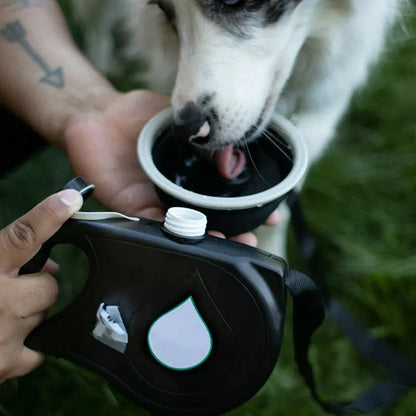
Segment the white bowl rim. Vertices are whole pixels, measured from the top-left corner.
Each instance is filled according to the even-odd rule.
[[[204,195],[186,189],[175,184],[161,174],[155,165],[152,156],[152,149],[154,142],[164,130],[173,120],[173,109],[169,107],[149,120],[143,128],[139,136],[137,147],[138,158],[144,171],[156,186],[169,195],[185,203],[198,207],[220,210],[237,210],[259,207],[283,196],[295,187],[305,174],[308,162],[307,149],[303,139],[297,129],[282,115],[276,114],[272,117],[273,128],[291,145],[294,156],[294,161],[292,169],[286,177],[276,185],[264,191],[249,195],[237,197],[221,197]]]

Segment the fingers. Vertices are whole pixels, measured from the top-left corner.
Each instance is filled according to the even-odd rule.
[[[0,231],[0,253],[2,253],[0,265],[0,272],[9,273],[19,268],[33,257],[37,252],[45,241],[50,238],[73,213],[81,208],[83,201],[81,196],[77,191],[71,190],[65,190],[51,196],[43,201],[26,214],[12,223],[4,229]]]
[[[5,379],[22,376],[27,374],[42,364],[44,360],[44,355],[36,351],[30,350],[29,348],[22,346],[20,354],[16,354],[16,364],[7,371],[6,370],[6,375]],[[1,369],[0,372],[1,375]]]
[[[208,231],[208,234],[219,238],[227,238],[230,240],[245,244],[250,246],[257,247],[258,240],[254,233],[249,232],[238,235],[237,236],[227,237],[222,233],[218,231],[210,230],[212,231]],[[278,223],[280,218],[279,211],[275,209],[270,215],[265,222],[264,225],[270,226],[274,226]]]
[[[14,278],[18,269],[34,256],[44,242],[53,235],[66,220],[77,210],[81,207],[83,201],[81,195],[73,190],[67,190],[51,196],[39,204],[25,215],[14,222],[0,232],[0,378],[0,382],[10,378],[20,376],[28,373],[42,363],[43,359],[42,354],[30,350],[24,346],[24,341],[30,332],[42,321],[44,313],[56,300],[58,296],[58,286],[56,280],[46,271],[53,272],[57,271],[58,265],[50,259],[45,265],[41,273]]]
[[[163,222],[165,218],[165,213],[163,209],[158,207],[147,207],[139,210],[137,213],[138,216],[144,218],[152,219],[154,220]]]
[[[49,260],[41,273],[14,278],[18,269],[34,256],[45,241],[52,236],[71,215],[82,206],[82,196],[74,190],[67,190],[51,196],[39,204],[25,215],[14,222],[0,232],[0,378],[0,382],[10,378],[20,376],[28,373],[42,363],[43,359],[42,354],[30,350],[24,346],[24,341],[30,332],[42,321],[44,313],[56,300],[58,296],[58,286],[56,280],[46,271],[55,272],[58,268],[57,264]]]
[[[58,288],[55,279],[45,272],[33,275],[27,275],[16,278],[11,278],[6,275],[0,275],[0,325],[0,382],[10,378],[27,374],[43,362],[43,355],[28,349],[24,346],[24,341],[31,331],[40,324],[44,316],[44,311],[54,303],[58,295]]]
[[[57,282],[52,275],[45,273],[40,273],[32,275],[23,275],[15,279],[9,279],[8,287],[10,288],[11,298],[14,299],[14,303],[13,308],[21,318],[26,318],[32,315],[45,311],[55,303],[59,294],[59,288]]]
[[[58,263],[57,263],[53,260],[49,258],[41,270],[41,272],[48,273],[53,275],[57,273],[58,273],[60,268]]]
[[[218,231],[212,230],[210,230],[206,232],[208,233],[208,234],[212,236],[225,239],[227,237],[224,234]]]
[[[23,340],[18,344],[9,344],[6,350],[0,344],[0,352],[3,352],[0,356],[0,383],[1,383],[8,379],[25,375],[37,368],[44,360],[44,355],[36,351],[31,350],[23,345]]]
[[[24,319],[44,311],[53,305],[57,299],[59,294],[59,290],[57,282],[50,274],[44,273],[29,275],[23,275],[18,278],[12,278],[5,276],[0,276],[0,284],[2,288],[0,295],[0,313],[5,314],[8,310],[9,314],[17,319]]]
[[[236,235],[238,236],[229,237],[230,240],[245,244],[251,246],[256,247],[258,242],[257,239],[257,237],[252,233],[243,233],[245,234]]]
[[[276,210],[272,212],[272,213],[268,218],[265,223],[265,225],[272,226],[276,225],[279,221],[280,217],[279,215],[279,211],[277,210]]]
[[[246,233],[231,237],[229,237],[230,240],[245,244],[250,246],[257,247],[258,243],[258,239],[254,233],[249,232],[247,233]],[[268,218],[265,223],[265,225],[270,226],[274,226],[278,223],[280,218],[278,210],[275,210]]]
[[[232,241],[236,241],[237,242],[255,247],[257,246],[257,237],[252,233],[246,233],[235,236],[230,237],[226,237],[223,233],[213,230],[211,230],[207,233],[212,236],[225,239],[226,238],[227,238]]]

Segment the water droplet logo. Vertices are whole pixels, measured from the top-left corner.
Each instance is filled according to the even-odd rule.
[[[176,307],[159,317],[151,326],[148,333],[148,343],[150,351],[156,360],[166,367],[177,371],[189,370],[200,365],[207,359],[211,352],[212,348],[212,339],[211,334],[206,324],[202,318],[194,302],[192,295]]]

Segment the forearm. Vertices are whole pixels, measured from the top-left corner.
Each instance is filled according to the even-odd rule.
[[[100,107],[100,102],[108,100],[115,92],[111,86],[88,62],[73,43],[58,5],[53,0],[0,0],[0,104],[5,105],[21,117],[43,136],[52,142],[62,146],[63,136],[62,132],[69,119],[78,113],[82,113],[93,106]]]

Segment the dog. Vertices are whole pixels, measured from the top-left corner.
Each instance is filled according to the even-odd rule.
[[[366,80],[370,69],[381,53],[388,33],[403,7],[403,0],[127,0],[117,1],[105,0],[106,7],[125,11],[123,22],[128,34],[128,42],[125,52],[127,57],[139,57],[147,63],[147,72],[143,78],[150,89],[171,94],[176,125],[189,125],[189,139],[208,149],[235,149],[242,140],[255,140],[268,125],[274,112],[278,112],[293,122],[305,140],[311,164],[318,160],[333,137],[338,123],[346,110],[354,93]],[[288,208],[280,206],[280,223],[271,235],[267,227],[260,227],[256,232],[261,247],[284,257],[286,229],[289,219]],[[233,177],[238,171],[238,153],[234,152],[227,158],[229,166],[221,165],[223,176]]]

